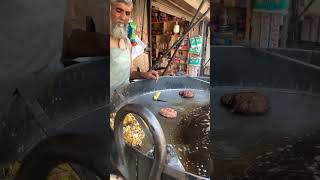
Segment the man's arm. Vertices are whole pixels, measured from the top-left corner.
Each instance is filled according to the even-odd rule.
[[[159,79],[159,75],[158,75],[157,71],[151,70],[152,71],[144,72],[132,71],[131,74],[130,79],[134,80],[135,79],[152,79],[156,80]]]
[[[140,73],[142,72],[136,71],[132,71],[130,77],[130,79],[134,80],[135,79],[144,79],[142,74]]]
[[[157,71],[151,70],[147,72],[131,71],[130,78],[131,80],[138,79],[152,79],[156,80],[159,79],[159,76]],[[132,48],[131,43],[128,37],[127,40],[129,42],[130,46],[130,66],[131,68],[133,63],[132,54]]]
[[[153,70],[150,70],[147,72],[131,71],[130,78],[131,80],[138,79],[150,79],[157,80],[159,79],[159,75],[157,71]]]

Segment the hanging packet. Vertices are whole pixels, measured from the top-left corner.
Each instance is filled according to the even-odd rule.
[[[202,36],[193,36],[195,37],[191,37],[190,40],[190,45],[189,52],[190,54],[201,55],[202,44],[203,40]]]
[[[136,35],[136,30],[137,26],[135,22],[131,21],[128,23],[128,38],[129,38],[131,43],[133,47],[137,45],[137,43],[135,39]]]

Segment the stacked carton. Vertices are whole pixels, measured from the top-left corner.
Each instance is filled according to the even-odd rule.
[[[281,33],[281,28],[284,24],[284,19],[285,15],[277,12],[276,13],[270,12],[265,12],[255,11],[257,12],[253,12],[252,19],[251,30],[252,28],[251,37],[251,46],[253,47],[270,48],[278,48],[281,37],[280,35]]]

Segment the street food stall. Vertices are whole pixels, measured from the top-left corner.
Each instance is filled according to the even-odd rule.
[[[62,54],[63,36],[68,37],[68,33],[63,34],[63,2],[55,6],[57,11],[45,11],[52,21],[47,22],[58,24],[55,34],[59,34],[60,39],[53,36],[60,48],[53,48],[60,55],[54,58],[62,57],[63,65],[53,76],[44,77],[35,80],[27,86],[20,86],[13,92],[13,96],[1,120],[1,131],[0,135],[1,143],[6,145],[1,148],[2,155],[1,159],[2,177],[6,178],[29,179],[62,178],[66,175],[77,174],[79,179],[89,179],[99,177],[105,178],[110,173],[120,174],[128,179],[139,177],[153,179],[208,179],[209,173],[207,166],[210,162],[208,150],[209,115],[210,89],[209,78],[197,77],[161,77],[158,82],[146,81],[131,82],[128,86],[116,91],[110,103],[107,91],[108,83],[107,75],[109,67],[107,57],[92,57],[78,58],[71,53],[71,39],[95,37],[99,40],[101,34],[95,33],[106,27],[97,25],[97,14],[90,17],[84,16],[86,20],[85,27],[74,30],[71,26],[71,35],[65,43],[64,52]],[[120,138],[122,134],[119,130],[127,112],[141,116],[146,123],[140,123],[141,128],[146,124],[148,128],[141,137],[146,136],[141,142],[131,142],[141,147],[126,145]],[[189,26],[171,48],[182,42],[184,35],[201,22],[209,14],[209,9],[205,9],[201,16],[197,12]],[[167,119],[160,115],[159,109],[167,107],[176,110],[176,117]],[[114,132],[109,123],[109,110],[116,114],[114,121]],[[50,4],[45,4],[39,12],[50,9]],[[151,131],[150,139],[154,141],[155,147],[146,139]],[[128,105],[135,104],[141,107],[139,111]],[[110,161],[107,155],[110,148],[113,148]],[[35,11],[35,6],[28,6],[28,12]],[[190,129],[194,130],[195,126],[199,126],[192,134],[188,133]],[[94,41],[90,41],[94,45],[100,44]],[[108,140],[110,136],[114,138],[112,142]],[[46,38],[53,37],[49,32]],[[202,1],[200,7],[208,1]],[[61,13],[59,19],[54,16]],[[80,57],[89,55],[80,53]],[[126,162],[121,159],[132,159]],[[99,49],[98,55],[104,49]],[[132,123],[132,117],[127,120]],[[140,166],[135,165],[139,160]],[[81,36],[84,32],[87,36]],[[42,43],[40,47],[46,47]],[[77,48],[85,48],[83,45]],[[156,68],[153,64],[150,68]],[[59,165],[68,163],[61,167]],[[61,177],[56,175],[62,173]],[[154,97],[156,93],[159,97]],[[166,113],[170,111],[162,111]]]
[[[186,21],[179,24],[181,19],[159,11],[161,7],[157,9],[157,5],[149,10],[149,13],[158,14],[158,15],[149,16],[148,22],[152,21],[148,28],[153,30],[149,38],[153,38],[152,43],[148,43],[148,52],[152,59],[149,69],[162,70],[162,77],[157,81],[151,81],[145,80],[135,81],[130,84],[115,91],[111,99],[111,113],[110,125],[115,134],[115,148],[113,153],[118,155],[112,157],[112,161],[116,168],[114,173],[120,174],[126,178],[136,178],[141,179],[146,176],[150,179],[188,179],[192,178],[203,179],[208,179],[212,170],[210,169],[211,163],[209,152],[210,110],[210,87],[209,78],[199,77],[199,73],[194,75],[188,74],[194,77],[186,77],[187,73],[177,75],[176,70],[171,67],[176,61],[177,55],[179,51],[185,51],[187,54],[185,60],[187,65],[191,61],[189,53],[193,50],[200,55],[202,51],[199,51],[189,48],[190,40],[189,35],[208,15],[209,9],[203,10],[204,4],[209,2],[204,0],[198,5],[198,9],[188,22]],[[203,42],[199,40],[200,44],[195,44],[199,50],[202,48]],[[203,62],[200,57],[200,61],[194,64],[201,66]],[[181,31],[174,25],[181,25]],[[162,31],[157,31],[157,26],[161,27]],[[173,70],[174,74],[166,73]],[[168,58],[165,64],[164,58]],[[165,15],[160,17],[160,14]]]

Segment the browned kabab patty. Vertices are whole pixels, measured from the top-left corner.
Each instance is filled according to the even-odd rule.
[[[255,115],[264,114],[269,111],[270,107],[270,103],[268,98],[264,95],[260,93],[256,92],[240,92],[236,93],[232,93],[223,95],[220,100],[221,104],[233,110],[233,112],[234,112],[246,115]]]
[[[177,111],[172,108],[167,107],[165,108],[161,108],[159,112],[160,115],[164,117],[172,119],[177,117]]]
[[[194,91],[190,90],[182,90],[184,91],[180,91],[179,94],[181,96],[185,98],[190,98],[194,97]]]

